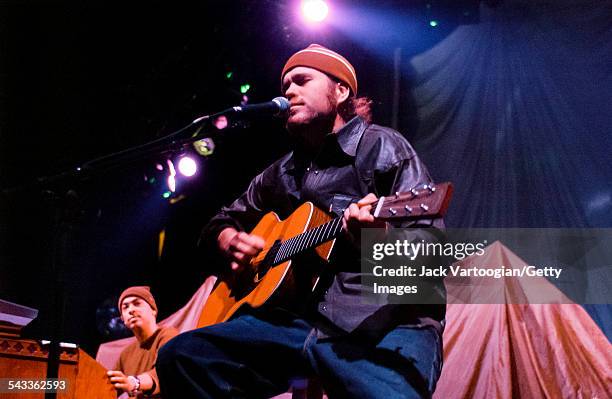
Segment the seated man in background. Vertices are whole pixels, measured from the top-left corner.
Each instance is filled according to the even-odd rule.
[[[134,334],[138,340],[125,348],[122,352],[114,370],[109,370],[107,374],[116,389],[124,391],[128,396],[155,395],[159,393],[159,384],[156,371],[154,367],[157,357],[158,350],[169,340],[178,334],[178,330],[173,327],[159,327],[156,320],[157,314],[157,306],[149,288],[145,286],[134,286],[125,289],[119,297],[118,305],[122,321]]]

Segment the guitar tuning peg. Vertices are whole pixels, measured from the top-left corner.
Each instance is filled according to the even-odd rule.
[[[417,196],[418,195],[418,191],[417,190],[413,188],[413,189],[410,190],[410,191],[413,196]]]
[[[395,194],[396,199],[399,198],[400,194],[400,192],[398,191],[396,191]]]
[[[429,207],[425,204],[421,203],[420,206],[420,208],[424,211],[428,211],[429,209]]]
[[[436,190],[435,186],[432,184],[426,184],[422,187],[427,190],[431,193],[435,192]]]
[[[410,206],[406,205],[405,204],[404,208],[406,211],[406,212],[410,214],[410,212],[411,214],[413,210]]]
[[[397,211],[395,209],[391,208],[389,208],[389,213],[391,213],[391,215],[396,215],[397,213]]]

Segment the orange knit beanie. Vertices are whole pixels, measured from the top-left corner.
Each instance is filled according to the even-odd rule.
[[[355,69],[344,57],[337,53],[318,44],[312,44],[306,48],[297,52],[290,57],[283,68],[281,75],[281,87],[282,85],[282,80],[287,72],[295,67],[301,66],[313,68],[337,78],[348,85],[354,95],[357,93],[357,79]]]

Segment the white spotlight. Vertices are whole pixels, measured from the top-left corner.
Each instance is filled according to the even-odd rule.
[[[191,158],[189,157],[184,157],[179,160],[178,167],[178,169],[183,176],[189,177],[194,176],[197,171],[197,165],[195,161]]]
[[[304,18],[308,21],[313,22],[320,22],[324,20],[328,15],[329,9],[327,5],[324,1],[320,0],[303,0],[301,7]]]

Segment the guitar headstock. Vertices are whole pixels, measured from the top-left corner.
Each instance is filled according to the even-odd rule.
[[[448,182],[438,184],[419,186],[408,192],[397,193],[393,196],[381,197],[378,202],[374,205],[373,216],[378,219],[384,220],[409,219],[431,219],[444,216],[448,208],[452,196],[453,188],[452,183]]]

